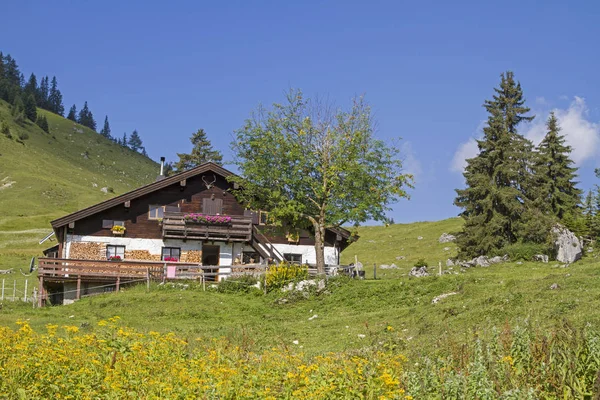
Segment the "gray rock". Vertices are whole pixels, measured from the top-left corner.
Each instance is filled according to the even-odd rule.
[[[448,293],[442,294],[438,296],[437,296],[433,299],[432,300],[432,304],[436,304],[437,303],[441,300],[452,295],[456,295],[459,293],[455,292],[452,292]]]
[[[492,264],[502,263],[502,262],[506,261],[503,257],[497,256],[496,256],[489,259],[489,263]]]
[[[582,258],[582,246],[580,241],[573,232],[562,226],[557,224],[552,228],[552,232],[555,238],[554,245],[557,255],[556,260],[565,263],[572,263]]]
[[[534,255],[533,260],[534,261],[546,263],[548,263],[549,258],[547,255],[541,254],[537,254],[539,255]]]
[[[524,263],[520,261],[519,261],[515,263],[517,264],[515,265],[521,265]]]
[[[440,244],[441,243],[445,243],[452,242],[456,240],[456,237],[453,235],[447,233],[443,233],[438,240]]]
[[[418,236],[417,239],[417,240],[421,240],[424,238],[422,236]]]
[[[480,256],[470,261],[476,266],[486,267],[490,266],[490,263],[488,257],[484,256]]]
[[[382,269],[398,269],[398,266],[394,265],[396,264],[387,265],[383,264],[385,265],[380,265],[379,268]]]
[[[560,287],[557,283],[553,283],[550,287],[550,290],[555,290],[560,289]]]
[[[451,249],[448,247],[444,247],[443,251],[444,249],[444,251],[448,251]]]
[[[108,188],[106,187],[104,187],[100,189],[101,191],[102,192],[106,194],[108,193]]]
[[[447,259],[446,264],[447,267],[450,267],[455,265],[454,261],[451,259]]]
[[[418,277],[422,277],[429,276],[429,274],[427,271],[427,267],[423,266],[424,267],[413,267],[409,273],[408,275],[411,276]]]
[[[394,258],[399,261],[402,260],[403,260],[407,257],[403,256],[398,256]]]

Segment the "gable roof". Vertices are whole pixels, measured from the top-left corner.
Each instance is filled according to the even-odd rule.
[[[179,182],[183,180],[209,171],[220,175],[226,178],[235,174],[212,162],[208,162],[191,169],[143,186],[134,190],[99,203],[57,219],[52,221],[51,224],[54,229],[67,225],[72,222],[85,218],[123,203],[145,195]]]

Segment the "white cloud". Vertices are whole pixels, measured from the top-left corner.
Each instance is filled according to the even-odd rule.
[[[544,106],[549,104],[549,102],[542,96],[538,96],[540,97],[536,97],[535,102],[536,104]]]
[[[474,138],[470,138],[467,142],[460,144],[458,148],[453,157],[450,168],[452,172],[457,172],[462,173],[467,164],[467,159],[475,157],[479,151],[476,140]]]
[[[579,165],[588,159],[597,155],[600,145],[600,124],[589,121],[589,111],[584,98],[575,96],[568,108],[564,109],[554,109],[562,133],[565,137],[566,143],[572,147],[572,152],[571,157],[575,163]],[[524,134],[527,138],[531,140],[537,145],[542,140],[546,133],[546,129],[545,125],[547,120],[548,114],[542,114],[537,117],[534,123],[530,124],[529,128]]]
[[[412,174],[416,179],[423,174],[422,167],[420,161],[417,159],[413,150],[411,142],[407,141],[402,144],[400,151],[400,155],[402,159],[402,164],[403,172],[408,174]]]
[[[553,109],[558,120],[561,132],[565,137],[566,143],[572,147],[571,159],[579,166],[586,160],[600,154],[600,125],[589,120],[589,111],[584,98],[575,96],[569,106],[565,109],[557,108]],[[475,138],[471,138],[467,141],[459,145],[451,162],[450,171],[462,173],[466,165],[466,160],[479,154]],[[550,112],[539,112],[534,122],[528,125],[522,133],[536,145],[540,143],[546,133],[546,121]],[[540,97],[535,101],[541,105],[549,104],[544,98]],[[477,130],[479,135],[486,121],[482,121]]]

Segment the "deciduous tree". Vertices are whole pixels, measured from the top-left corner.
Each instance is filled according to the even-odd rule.
[[[243,190],[236,191],[236,196],[250,208],[267,210],[274,219],[299,227],[311,227],[314,232],[317,267],[320,274],[325,273],[324,242],[326,229],[353,223],[357,224],[369,220],[387,220],[386,215],[391,203],[408,196],[406,189],[411,186],[412,176],[403,173],[398,149],[374,137],[374,123],[370,108],[362,97],[355,99],[348,110],[335,110],[322,102],[305,99],[300,91],[289,91],[285,104],[274,104],[270,112],[260,107],[235,134],[235,139],[232,146],[237,156],[236,163],[242,175],[231,178],[242,186]]]

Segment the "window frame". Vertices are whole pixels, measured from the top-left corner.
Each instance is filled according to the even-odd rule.
[[[259,215],[258,222],[259,225],[268,225],[269,212],[265,211],[259,211]],[[264,217],[264,222],[263,219],[263,215]]]
[[[148,220],[160,220],[164,218],[165,207],[164,205],[154,204],[149,204],[148,207],[149,207],[148,214]],[[158,210],[162,210],[162,215],[158,217]],[[154,214],[153,216],[153,212],[154,210]]]
[[[125,260],[125,256],[126,246],[124,245],[117,245],[107,244],[106,247],[106,260],[110,260],[109,248],[114,248],[115,250],[114,256],[121,256],[121,260]],[[120,249],[122,249],[122,256],[116,251]]]
[[[292,264],[296,264],[301,265],[302,263],[302,259],[303,255],[300,253],[283,253],[284,260],[289,263]],[[296,261],[288,259],[288,255],[289,256],[292,256],[290,258],[294,258],[298,256],[300,260],[301,261]]]
[[[165,249],[169,249],[169,256],[167,257],[173,257],[173,253],[172,255],[173,250],[177,250],[178,252],[177,260],[180,261],[181,259],[181,248],[179,247],[163,246],[161,249],[161,261],[165,261],[165,255],[164,253]]]

